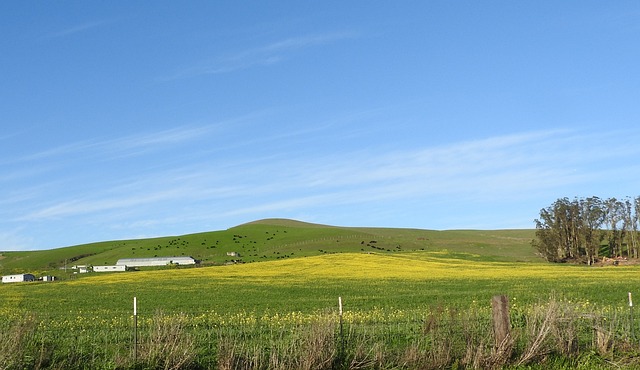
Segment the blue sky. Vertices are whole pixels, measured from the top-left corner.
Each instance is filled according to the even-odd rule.
[[[369,1],[283,2],[191,1],[48,2],[1,1],[0,7],[0,250],[46,249],[97,241],[172,235],[224,229],[259,218],[278,217],[343,226],[379,226],[433,229],[479,229],[532,228],[540,209],[561,197],[620,197],[640,195],[640,41],[640,3],[636,1],[427,1],[373,2]]]

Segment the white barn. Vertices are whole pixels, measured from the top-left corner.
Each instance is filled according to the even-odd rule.
[[[2,283],[25,282],[30,281],[35,281],[35,276],[31,274],[18,274],[16,275],[10,275],[2,276]]]
[[[106,265],[104,266],[93,266],[93,271],[96,272],[121,272],[126,271],[126,265]]]
[[[119,259],[116,264],[118,266],[139,267],[152,266],[165,266],[170,264],[183,265],[195,265],[196,261],[191,257],[179,256],[173,257],[164,257],[142,258],[127,258]]]

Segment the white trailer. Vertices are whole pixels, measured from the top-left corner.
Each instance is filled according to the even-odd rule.
[[[35,281],[35,276],[32,274],[18,274],[16,275],[10,275],[2,276],[2,283],[25,282],[30,281]]]

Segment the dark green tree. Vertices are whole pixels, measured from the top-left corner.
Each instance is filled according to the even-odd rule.
[[[598,259],[600,246],[604,237],[601,228],[605,218],[605,213],[603,209],[603,203],[601,199],[597,197],[591,197],[579,200],[581,215],[581,230],[580,228],[581,239],[584,244],[583,252],[589,265],[593,264]]]
[[[542,209],[539,218],[535,220],[536,230],[536,238],[532,244],[543,257],[549,261],[556,262],[572,261],[593,264],[600,258],[600,250],[605,238],[609,256],[614,257],[621,256],[625,253],[630,257],[638,255],[637,239],[638,219],[640,208],[640,197],[634,199],[633,203],[629,200],[622,202],[614,198],[604,200],[595,197],[569,199],[565,197],[557,200],[550,206]]]

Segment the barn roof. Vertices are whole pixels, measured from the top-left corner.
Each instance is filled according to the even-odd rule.
[[[173,263],[190,263],[192,264],[196,262],[192,257],[188,256],[173,256],[171,257],[162,257],[140,258],[123,258],[118,260],[116,265],[121,265],[134,266],[137,264],[147,264],[156,263],[160,265],[164,264]]]

